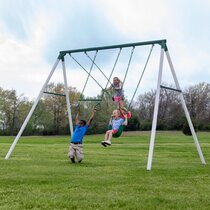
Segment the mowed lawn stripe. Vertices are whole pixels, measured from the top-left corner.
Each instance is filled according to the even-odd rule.
[[[22,137],[18,143],[9,160],[3,160],[13,140],[13,137],[0,137],[0,209],[106,209],[197,209],[210,209],[210,203],[209,199],[210,191],[210,169],[209,165],[210,157],[210,135],[206,132],[198,132],[198,137],[207,165],[202,165],[194,143],[192,137],[185,136],[180,132],[157,132],[154,151],[152,170],[148,172],[146,169],[150,137],[150,132],[137,132],[125,133],[121,138],[113,139],[112,146],[105,148],[101,146],[100,142],[105,135],[86,135],[84,139],[84,161],[80,164],[71,164],[67,157],[69,140],[69,136],[43,137]]]

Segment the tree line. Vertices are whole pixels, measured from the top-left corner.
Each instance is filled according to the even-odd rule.
[[[39,102],[29,122],[24,131],[23,135],[69,135],[69,129],[68,116],[66,104],[66,98],[62,96],[64,88],[63,84],[59,83],[58,84],[50,83],[47,88],[47,92],[62,94],[61,95],[45,94]],[[34,102],[33,100],[28,100],[23,94],[18,96],[16,90],[5,90],[0,87],[0,135],[16,135],[24,121]],[[81,113],[81,118],[88,119],[91,111],[96,105],[100,110],[96,113],[92,125],[88,131],[89,134],[102,133],[107,129],[107,124],[111,115],[112,111],[115,107],[111,98],[111,92],[105,92],[103,95],[103,99],[101,102],[91,101],[85,101],[77,102],[81,98],[86,98],[74,87],[69,87],[69,92],[73,122],[79,105]],[[186,104],[194,124],[198,130],[210,130],[210,84],[204,83],[199,83],[199,84],[188,87],[183,92]],[[186,119],[180,101],[178,92],[167,89],[161,89],[159,109],[157,125],[157,130],[181,130],[186,123]],[[143,94],[140,94],[134,102],[131,107],[132,116],[125,130],[151,130],[156,90],[151,90]],[[101,94],[100,94],[93,99],[101,98]],[[124,103],[128,105],[128,101],[126,99]],[[173,88],[173,86],[165,84],[165,85]]]

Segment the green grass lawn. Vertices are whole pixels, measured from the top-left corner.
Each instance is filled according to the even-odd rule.
[[[18,143],[9,160],[5,160],[4,158],[14,138],[10,137],[0,137],[0,210],[31,209],[80,209],[90,210],[123,209],[128,210],[143,209],[147,210],[154,209],[192,209],[199,210],[210,209],[210,169],[209,165],[210,161],[210,133],[199,132],[198,137],[207,165],[202,165],[200,160],[192,137],[185,136],[180,132],[157,132],[152,167],[151,171],[146,170],[150,136],[150,132],[125,133],[121,138],[113,139],[113,143],[111,147],[103,148],[100,143],[104,135],[85,136],[84,141],[84,159],[82,163],[78,164],[74,164],[70,163],[67,157],[68,147],[68,137],[59,136],[55,137],[22,137]]]

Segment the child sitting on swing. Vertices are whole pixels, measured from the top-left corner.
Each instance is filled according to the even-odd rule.
[[[105,140],[100,143],[105,147],[108,145],[109,146],[111,145],[111,141],[113,136],[118,137],[121,135],[122,131],[122,129],[120,129],[120,125],[122,127],[123,125],[127,126],[128,123],[127,118],[127,114],[123,116],[125,117],[123,118],[121,117],[121,113],[120,110],[117,109],[113,111],[111,118],[109,122],[109,127],[111,128],[107,130],[105,134]]]

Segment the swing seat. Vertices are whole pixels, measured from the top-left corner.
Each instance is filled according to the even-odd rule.
[[[118,129],[117,133],[113,134],[113,137],[116,138],[120,137],[123,131],[123,127],[124,129],[123,125],[120,125],[119,129]],[[112,125],[109,125],[108,128],[110,131],[112,129]]]

